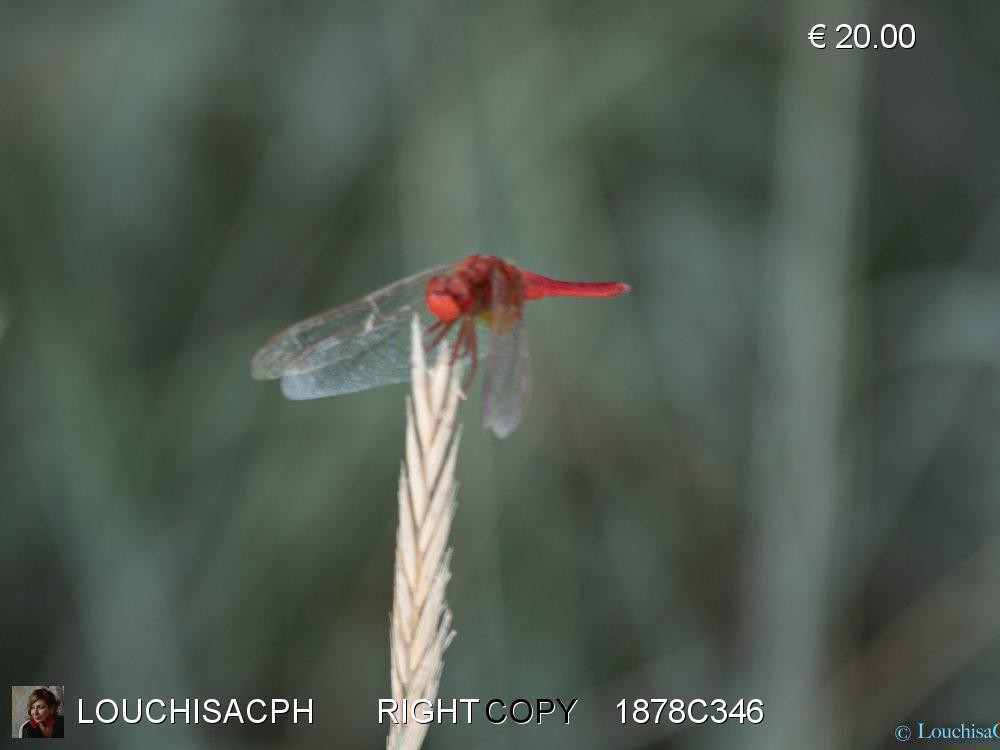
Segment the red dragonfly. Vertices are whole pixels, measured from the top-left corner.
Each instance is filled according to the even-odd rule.
[[[428,338],[424,347],[430,351],[448,336],[453,336],[453,359],[470,358],[469,384],[479,358],[488,354],[484,387],[484,424],[500,437],[508,436],[522,419],[528,400],[530,379],[527,342],[522,313],[524,303],[546,297],[614,297],[630,290],[624,283],[585,283],[558,281],[531,273],[494,256],[472,255],[457,262],[436,267],[396,282],[352,303],[293,324],[269,340],[256,353],[251,364],[252,377],[263,380],[281,378],[282,393],[290,399],[299,400],[350,393],[410,379],[410,320],[416,313]],[[489,343],[479,343],[485,333]]]

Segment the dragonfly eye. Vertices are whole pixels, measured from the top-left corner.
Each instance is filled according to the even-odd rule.
[[[432,280],[427,286],[425,298],[428,309],[437,319],[445,323],[450,323],[457,319],[462,313],[461,307],[455,296],[445,289],[443,283],[434,283],[438,280]]]

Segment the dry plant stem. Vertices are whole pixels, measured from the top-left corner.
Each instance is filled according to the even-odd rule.
[[[436,700],[444,653],[454,634],[451,628],[452,616],[445,599],[445,588],[450,577],[448,537],[455,508],[456,485],[454,473],[460,434],[455,428],[456,411],[463,396],[460,386],[460,367],[453,366],[446,342],[442,345],[434,366],[427,368],[419,325],[415,317],[412,326],[412,395],[407,400],[407,420],[405,460],[401,470],[398,495],[399,506],[390,643],[392,693],[398,707],[387,741],[387,750],[415,750],[421,746],[428,725],[416,723],[402,711],[403,700]]]

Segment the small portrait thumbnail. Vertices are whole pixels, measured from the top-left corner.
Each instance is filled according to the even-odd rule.
[[[64,686],[13,686],[11,690],[12,738],[64,738],[64,716],[62,710],[64,694]]]

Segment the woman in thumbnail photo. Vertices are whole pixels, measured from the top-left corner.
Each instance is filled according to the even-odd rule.
[[[27,708],[29,719],[23,725],[21,729],[21,738],[62,738],[64,734],[64,718],[58,711],[60,702],[52,691],[46,688],[38,688],[31,693],[27,701]]]

